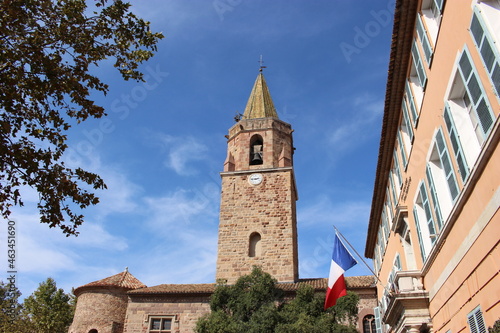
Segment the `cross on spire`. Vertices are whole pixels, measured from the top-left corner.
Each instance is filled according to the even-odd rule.
[[[265,69],[266,67],[267,66],[263,66],[264,60],[263,62],[262,55],[260,55],[260,60],[258,61],[260,64],[259,72],[262,72],[264,67]]]

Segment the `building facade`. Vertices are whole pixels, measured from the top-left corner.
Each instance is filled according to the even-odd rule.
[[[221,176],[222,182],[216,278],[218,282],[232,284],[241,276],[250,273],[253,266],[259,266],[275,278],[288,299],[293,298],[301,285],[311,285],[315,291],[324,293],[327,288],[327,278],[299,279],[298,268],[296,202],[298,198],[293,169],[293,142],[291,125],[279,120],[264,77],[261,71],[256,80],[243,115],[229,130],[227,156]],[[75,294],[78,299],[73,323],[68,333],[150,333],[193,332],[197,321],[203,315],[210,312],[209,301],[217,283],[199,284],[168,284],[146,287],[127,271],[75,288]],[[358,322],[359,332],[371,332],[374,315],[373,309],[376,305],[376,290],[373,276],[346,277],[346,286],[360,296]]]
[[[397,0],[396,6],[380,148],[365,252],[365,256],[373,259],[375,270],[383,285],[378,288],[378,306],[375,312],[378,332],[486,332],[500,317],[500,150],[498,146],[500,135],[500,2],[471,0]]]

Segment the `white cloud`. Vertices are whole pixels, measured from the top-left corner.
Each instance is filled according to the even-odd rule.
[[[343,202],[339,201],[334,203],[326,196],[321,196],[315,200],[311,200],[314,204],[298,209],[298,219],[303,226],[316,226],[325,224],[341,226],[346,225],[351,225],[354,223],[358,223],[361,221],[367,221],[370,208],[370,203],[361,201],[349,201]]]
[[[179,175],[185,176],[190,175],[197,174],[198,170],[193,166],[193,162],[206,160],[207,158],[208,147],[200,142],[192,136],[178,137],[173,136],[160,133],[152,134],[155,138],[153,141],[161,144],[161,148],[166,154],[166,158],[164,162],[165,166],[175,171]]]
[[[154,228],[176,228],[183,226],[195,224],[202,219],[206,221],[208,219],[213,219],[217,217],[219,196],[219,192],[214,190],[214,184],[209,183],[204,185],[201,189],[189,190],[183,189],[179,189],[165,196],[157,198],[153,197],[145,198],[146,207],[149,217],[149,224]]]
[[[379,120],[380,116],[383,111],[383,101],[374,99],[373,97],[367,96],[360,97],[357,97],[352,103],[350,113],[347,113],[353,115],[345,117],[342,122],[335,122],[335,129],[328,134],[328,143],[336,149],[344,151],[351,149],[363,143],[366,139],[371,137],[375,134],[379,135],[379,126],[375,126],[375,122]]]

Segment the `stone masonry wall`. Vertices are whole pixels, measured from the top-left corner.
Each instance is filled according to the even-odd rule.
[[[262,173],[263,177],[262,183],[258,185],[252,185],[247,181],[251,173],[222,175],[222,187],[216,279],[226,279],[228,283],[234,283],[238,277],[250,273],[254,265],[261,266],[263,270],[269,273],[279,281],[295,281],[298,277],[297,238],[295,208],[296,195],[294,185],[292,168],[285,168]],[[249,237],[254,232],[258,232],[261,236],[261,256],[249,257]]]
[[[70,333],[86,333],[93,329],[97,329],[99,333],[123,333],[123,325],[127,308],[128,298],[126,294],[126,290],[120,289],[103,288],[98,290],[85,291],[79,295],[73,322],[68,331]]]
[[[203,315],[210,312],[209,301],[209,296],[194,296],[190,297],[168,296],[158,296],[153,295],[146,297],[132,297],[131,301],[128,307],[125,323],[125,333],[147,333],[150,317],[159,316],[173,316],[172,327],[172,333],[189,333],[194,332],[197,320]]]
[[[252,170],[279,167],[280,157],[284,158],[288,161],[286,166],[292,166],[293,144],[291,134],[292,130],[289,124],[280,121],[272,118],[260,118],[254,119],[242,120],[232,127],[229,132],[228,149],[228,156],[230,156],[234,164],[234,170]],[[263,164],[259,165],[249,165],[250,159],[250,139],[257,134],[263,138]],[[230,171],[226,168],[225,171]]]

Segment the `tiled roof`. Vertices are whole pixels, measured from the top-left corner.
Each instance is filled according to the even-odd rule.
[[[131,274],[126,268],[123,272],[114,275],[103,279],[86,284],[75,289],[75,294],[80,292],[86,289],[105,288],[110,287],[115,287],[132,290],[142,288],[148,287],[145,285]]]
[[[243,119],[247,119],[262,118],[271,117],[278,118],[271,96],[262,72],[260,72],[256,80],[248,101],[243,115]]]
[[[216,287],[215,282],[210,284],[164,284],[147,288],[133,290],[128,292],[129,295],[160,294],[210,294],[214,292]],[[304,285],[311,285],[316,290],[326,290],[328,282],[326,278],[312,278],[310,279],[300,279],[296,282],[288,282],[278,283],[277,286],[286,292],[289,291],[295,291]],[[346,284],[349,289],[367,288],[374,287],[375,281],[374,276],[355,276],[351,277],[346,277]]]
[[[417,11],[418,0],[397,0],[395,6],[392,41],[389,63],[388,75],[386,87],[384,112],[375,181],[365,249],[365,256],[369,258],[373,258],[380,218],[385,198],[386,187],[393,158],[393,153],[398,127],[405,84],[407,77],[407,72],[413,38],[415,19]]]

